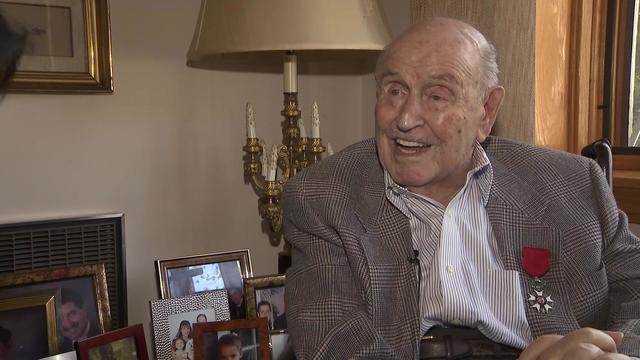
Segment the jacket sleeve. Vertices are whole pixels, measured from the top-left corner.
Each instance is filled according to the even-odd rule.
[[[607,329],[611,330],[620,331],[625,334],[619,351],[631,356],[640,356],[640,240],[629,229],[627,216],[618,208],[610,188],[595,162],[591,162],[591,173],[595,183],[594,188],[596,198],[601,205],[600,214],[602,221],[601,225],[604,237],[603,261],[605,266],[609,288],[609,312]]]
[[[320,190],[314,189],[312,194],[305,194],[302,181],[294,181],[295,185],[290,183],[283,197],[285,235],[292,247],[292,265],[287,272],[286,299],[288,328],[295,353],[297,359],[393,359],[398,357],[374,327],[367,306],[362,281],[356,274],[358,270],[353,268],[362,265],[364,260],[357,258],[358,249],[345,249],[343,238],[345,234],[336,229],[335,219],[327,219],[327,209],[337,205],[328,203],[328,197],[320,195]]]

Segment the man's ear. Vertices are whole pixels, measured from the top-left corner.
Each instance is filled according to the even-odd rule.
[[[495,86],[488,90],[486,96],[484,103],[484,115],[479,126],[477,136],[477,142],[483,142],[490,133],[495,122],[505,94],[505,89],[501,86]]]

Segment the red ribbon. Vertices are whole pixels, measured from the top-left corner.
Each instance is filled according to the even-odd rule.
[[[548,271],[550,267],[550,253],[549,249],[528,247],[523,247],[522,251],[523,261],[523,267],[527,274],[534,277],[540,277]]]

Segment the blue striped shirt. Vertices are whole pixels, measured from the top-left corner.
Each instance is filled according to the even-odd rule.
[[[390,202],[409,218],[414,249],[418,250],[418,256],[422,275],[420,279],[420,306],[421,330],[423,334],[436,325],[452,325],[476,328],[493,341],[519,348],[525,348],[532,339],[525,312],[524,301],[521,291],[518,271],[505,270],[500,259],[496,242],[485,207],[488,199],[493,177],[492,167],[482,147],[476,142],[472,157],[473,165],[467,176],[465,185],[454,197],[446,207],[434,200],[412,192],[396,184],[385,170],[386,196]]]

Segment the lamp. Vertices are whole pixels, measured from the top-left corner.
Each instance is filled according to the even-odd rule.
[[[263,146],[255,134],[252,106],[247,105],[247,139],[243,149],[246,153],[244,168],[245,173],[260,196],[259,207],[261,216],[269,221],[272,230],[279,233],[282,223],[282,211],[279,204],[282,189],[288,178],[305,167],[319,160],[326,149],[323,145],[319,133],[319,121],[312,122],[311,137],[301,136],[299,124],[300,112],[298,105],[297,71],[298,55],[301,61],[343,60],[360,62],[377,54],[391,40],[377,0],[202,0],[200,11],[193,39],[187,56],[188,66],[209,69],[256,69],[275,62],[283,64],[283,80],[284,108],[280,113],[286,119],[283,123],[283,141],[269,157],[264,151]],[[268,159],[266,163],[270,170],[263,173],[262,160]],[[277,165],[281,174],[279,180],[273,175]],[[318,107],[314,105],[314,118]]]

